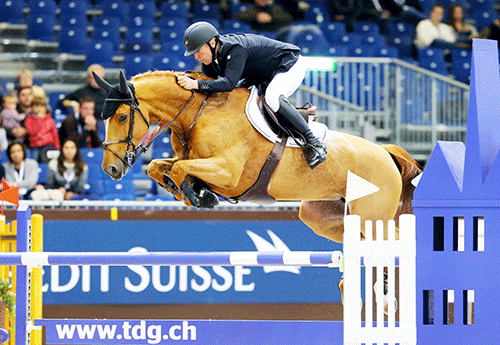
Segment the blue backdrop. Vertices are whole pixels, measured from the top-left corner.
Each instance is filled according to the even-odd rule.
[[[181,267],[121,266],[102,267],[76,266],[44,267],[44,304],[175,304],[198,303],[309,303],[340,302],[340,293],[337,287],[341,274],[337,269],[302,267]],[[320,237],[299,221],[97,221],[44,221],[44,251],[120,252],[133,251],[253,251],[286,250],[327,251],[342,250],[341,245]]]

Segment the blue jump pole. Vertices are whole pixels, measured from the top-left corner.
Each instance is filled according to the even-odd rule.
[[[28,266],[17,266],[16,277],[16,323],[15,327],[16,333],[16,344],[24,345],[29,343],[30,335],[27,325],[31,322],[30,307],[30,274]],[[19,205],[17,212],[17,253],[9,253],[10,255],[19,256],[31,251],[31,244],[29,239],[31,238],[31,209],[26,205]],[[12,263],[12,265],[18,265],[13,263]]]

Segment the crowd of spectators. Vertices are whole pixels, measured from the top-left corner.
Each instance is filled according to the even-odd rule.
[[[92,76],[92,70],[104,77],[104,68],[98,65],[93,65],[88,68],[87,84],[65,96],[56,107],[66,110],[65,118],[56,125],[55,119],[43,86],[33,84],[33,77],[31,71],[26,69],[19,71],[13,91],[3,94],[0,115],[0,149],[2,158],[0,172],[0,178],[5,178],[10,185],[19,187],[21,199],[48,200],[68,200],[85,194],[84,186],[87,181],[88,167],[80,152],[80,148],[103,148],[99,130],[100,124],[100,112],[104,103],[105,93],[98,88]],[[41,179],[42,165],[45,169],[44,178]]]

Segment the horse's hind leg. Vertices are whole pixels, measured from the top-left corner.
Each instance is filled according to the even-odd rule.
[[[341,199],[336,200],[304,201],[301,204],[299,214],[300,219],[317,234],[336,242],[341,243],[343,242],[343,223],[345,202]]]

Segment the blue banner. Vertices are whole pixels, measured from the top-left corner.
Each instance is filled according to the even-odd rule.
[[[313,345],[322,344],[339,345],[343,344],[343,322],[327,321],[249,321],[199,320],[86,320],[44,319],[35,321],[35,325],[46,325],[46,344],[71,344],[138,345],[175,344],[180,342],[184,344],[223,345],[267,345],[283,344],[294,345]]]
[[[44,304],[177,304],[200,303],[333,303],[341,301],[337,284],[341,276],[338,269],[303,267],[269,267],[173,266],[135,266],[53,266],[44,268]],[[343,250],[341,245],[319,237],[300,221],[104,221],[44,221],[44,252],[106,252],[193,251],[205,252],[212,251],[328,251]]]

